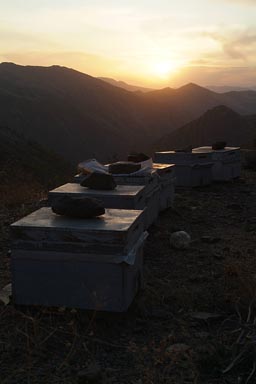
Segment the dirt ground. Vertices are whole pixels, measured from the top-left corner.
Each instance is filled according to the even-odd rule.
[[[255,313],[256,261],[255,252],[256,216],[256,172],[245,171],[241,179],[228,183],[218,183],[206,188],[182,189],[177,191],[174,208],[162,213],[156,223],[150,229],[144,252],[145,285],[127,313],[115,314],[57,308],[24,308],[0,303],[0,384],[55,384],[92,383],[121,384],[182,383],[215,384],[256,383],[256,328]],[[20,206],[0,207],[0,288],[10,282],[9,263],[10,253],[9,224],[36,208],[38,203],[30,203]],[[169,240],[171,233],[177,230],[185,230],[192,236],[192,243],[188,250],[175,250],[171,248]]]

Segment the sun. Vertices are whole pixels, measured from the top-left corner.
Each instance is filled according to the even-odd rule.
[[[164,79],[168,78],[171,74],[173,72],[177,69],[177,65],[174,63],[170,61],[160,61],[152,64],[151,69],[152,73],[157,76]]]

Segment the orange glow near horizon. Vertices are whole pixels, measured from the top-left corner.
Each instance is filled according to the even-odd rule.
[[[154,75],[159,78],[164,80],[168,80],[172,74],[176,73],[175,72],[178,68],[178,64],[173,63],[175,62],[167,61],[158,61],[160,62],[155,62],[155,63],[151,65],[152,75]]]

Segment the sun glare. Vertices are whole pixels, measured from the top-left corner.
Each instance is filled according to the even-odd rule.
[[[152,73],[153,73],[159,77],[164,79],[168,78],[171,74],[173,72],[177,69],[177,66],[173,63],[169,61],[164,61],[160,62],[157,62],[152,65]]]

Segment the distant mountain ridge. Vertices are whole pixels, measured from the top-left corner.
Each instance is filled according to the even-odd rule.
[[[191,145],[193,147],[209,145],[217,141],[225,141],[232,146],[241,146],[245,148],[249,148],[253,147],[256,137],[256,115],[247,116],[243,116],[225,106],[221,105],[209,110],[200,117],[167,135],[157,142],[156,145],[157,150],[177,149],[181,149]]]
[[[129,91],[135,91],[148,92],[156,90],[151,88],[134,85],[132,85],[120,80],[116,80],[112,78],[104,77],[98,77],[98,78],[111,84],[118,87],[125,89]],[[236,91],[256,91],[256,86],[252,86],[244,87],[240,86],[218,85],[207,85],[203,87],[214,92],[219,93],[224,93]],[[175,89],[179,89],[179,87],[177,88],[173,88]]]
[[[74,70],[59,66],[45,67],[21,66],[10,63],[1,63],[0,68],[0,103],[1,107],[0,126],[7,126],[20,133],[26,138],[38,142],[41,146],[48,148],[74,163],[89,157],[95,157],[102,161],[110,161],[114,156],[124,159],[129,152],[133,150],[150,152],[154,143],[159,141],[162,137],[198,118],[208,110],[219,105],[224,105],[243,115],[251,115],[256,113],[256,91],[231,92],[220,94],[209,90],[192,83],[176,89],[167,88],[145,92],[131,92],[107,83],[101,80]]]
[[[224,86],[226,85],[221,86],[207,85],[206,88],[215,92],[219,93],[223,93],[235,91],[256,91],[256,86],[245,87],[237,86]]]
[[[153,89],[145,87],[133,85],[127,83],[123,81],[121,81],[106,77],[98,77],[98,79],[99,79],[117,87],[119,87],[132,92],[148,92],[153,90]]]

